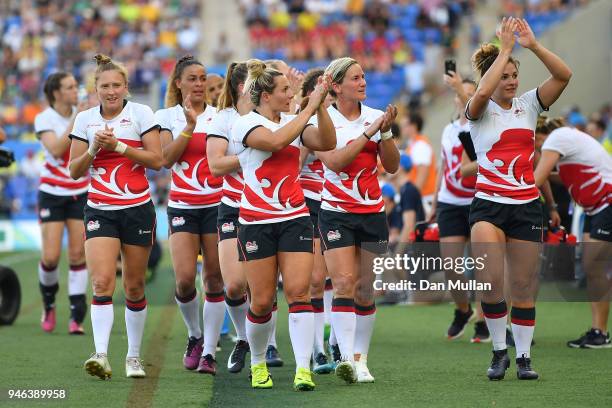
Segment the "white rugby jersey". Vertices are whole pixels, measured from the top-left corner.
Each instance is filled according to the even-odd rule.
[[[325,179],[324,178],[324,171],[322,162],[313,153],[309,153],[305,159],[300,174],[300,184],[303,190],[305,197],[317,201],[321,201],[321,195]]]
[[[49,194],[60,196],[67,196],[83,194],[88,190],[89,182],[89,177],[82,177],[76,180],[72,179],[68,169],[70,154],[70,145],[66,150],[61,158],[56,158],[47,150],[45,146],[41,143],[43,149],[45,162],[41,170],[39,190]],[[62,137],[70,124],[72,117],[76,112],[74,108],[71,117],[65,118],[50,106],[36,116],[34,124],[34,128],[38,137],[42,132],[52,131],[58,139]]]
[[[280,123],[273,122],[253,110],[246,115],[240,117],[234,124],[231,131],[231,136],[242,168],[244,180],[244,188],[240,203],[239,220],[241,224],[260,224],[281,222],[309,215],[308,209],[305,204],[303,192],[299,182],[299,160],[301,141],[300,135],[286,147],[277,152],[266,152],[245,146],[244,142],[251,131],[262,126],[272,131],[276,131],[296,116],[282,114]]]
[[[592,137],[585,133],[571,127],[563,127],[552,131],[543,144],[542,149],[558,152],[561,156],[557,164],[560,178],[576,203],[582,206],[588,215],[594,215],[609,206],[612,201],[612,159],[603,147]]]
[[[458,119],[445,127],[442,134],[441,143],[441,158],[445,166],[442,182],[438,194],[438,202],[461,206],[470,205],[473,199],[475,192],[476,176],[462,177],[461,172],[461,161],[464,148],[459,138],[460,132],[469,132],[469,127],[467,123],[462,126]]]
[[[234,124],[241,117],[236,109],[232,107],[228,107],[218,112],[211,122],[208,131],[208,137],[219,137],[229,142],[226,151],[226,155],[231,156],[237,154],[234,142],[231,139],[231,130]],[[222,196],[221,201],[227,205],[235,208],[239,208],[244,185],[242,169],[229,173],[223,177]]]
[[[96,154],[90,169],[91,181],[88,192],[88,206],[102,210],[115,210],[138,206],[150,201],[149,184],[145,174],[145,168],[141,165],[116,152],[102,149]],[[81,140],[89,144],[93,142],[96,132],[105,129],[105,125],[113,129],[114,136],[120,141],[135,149],[143,149],[142,136],[151,130],[159,127],[155,120],[153,112],[150,107],[137,103],[125,101],[123,109],[115,118],[109,120],[102,118],[100,105],[79,113],[76,118],[70,137]]]
[[[220,201],[223,181],[221,177],[214,177],[210,171],[206,154],[206,145],[207,129],[216,114],[216,109],[208,104],[206,109],[198,116],[194,132],[183,153],[173,166],[171,174],[171,184],[169,195],[168,207],[184,209],[204,208],[218,205]],[[170,108],[159,110],[154,114],[162,130],[167,130],[171,132],[174,139],[178,138],[187,124],[182,105],[178,104]]]
[[[321,209],[340,212],[353,213],[376,213],[385,211],[380,185],[377,176],[378,143],[380,142],[380,132],[377,132],[366,144],[362,150],[350,164],[337,173],[328,168],[323,163],[325,180],[323,185]],[[340,149],[362,136],[363,132],[384,112],[361,104],[361,116],[352,122],[343,116],[333,105],[328,108],[328,112],[334,124],[337,142],[336,149]],[[316,124],[316,115],[312,121]]]
[[[482,199],[507,204],[520,204],[532,201],[539,197],[539,191],[536,187],[533,172],[533,165],[535,146],[534,133],[538,116],[544,109],[537,95],[537,89],[532,89],[517,98],[513,98],[511,109],[505,110],[492,100],[488,102],[487,108],[479,119],[472,121],[466,109],[466,115],[469,119],[470,131],[477,156],[478,170],[475,196]]]

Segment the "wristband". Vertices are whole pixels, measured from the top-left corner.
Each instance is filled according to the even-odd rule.
[[[368,136],[365,131],[361,134],[368,140],[370,140],[372,136],[368,137]]]
[[[93,158],[99,152],[100,148],[96,148],[94,144],[92,143],[91,143],[88,148],[87,153]]]
[[[123,155],[125,152],[128,146],[124,143],[120,141],[118,141],[116,146],[114,150],[116,152]]]
[[[190,134],[184,131],[183,130],[180,134],[180,136],[182,136],[188,139],[191,139],[192,138],[192,134]]]
[[[381,140],[387,140],[392,138],[393,136],[393,134],[391,130],[389,130],[381,134]]]

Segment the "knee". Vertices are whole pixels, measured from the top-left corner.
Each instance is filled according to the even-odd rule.
[[[191,295],[195,289],[195,282],[194,280],[186,279],[177,279],[176,284],[176,290],[177,294],[181,297],[185,297]]]
[[[220,273],[211,274],[207,272],[204,278],[204,285],[206,293],[216,293],[224,291],[224,283]]]
[[[69,263],[72,265],[82,264],[84,262],[85,256],[84,247],[80,246],[82,247],[74,248],[69,248],[68,255]]]
[[[286,288],[284,290],[286,299],[288,303],[301,302],[310,302],[311,298],[310,287],[305,287],[303,288],[290,288],[292,289]]]
[[[112,277],[102,276],[97,276],[92,278],[92,282],[93,290],[94,294],[98,296],[105,295],[112,295],[113,289],[113,281]]]
[[[273,303],[272,299],[266,300],[253,300],[252,298],[250,305],[250,309],[252,313],[258,316],[264,316],[271,312],[272,310]]]
[[[226,295],[228,298],[233,299],[238,299],[244,296],[246,292],[246,285],[238,282],[230,282],[232,283],[227,283],[225,287]]]
[[[125,283],[124,288],[126,298],[132,300],[136,300],[141,299],[144,295],[144,278],[141,283],[140,281]]]
[[[344,275],[340,275],[331,279],[332,281],[334,289],[335,296],[340,297],[354,297],[354,291],[355,283],[352,277]]]

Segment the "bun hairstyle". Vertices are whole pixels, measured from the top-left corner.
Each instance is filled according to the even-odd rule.
[[[236,107],[239,97],[238,91],[240,83],[244,84],[247,78],[248,72],[246,62],[233,62],[228,66],[223,87],[218,103],[218,111],[230,107]]]
[[[563,117],[549,118],[544,115],[539,115],[538,119],[535,132],[548,135],[554,130],[558,128],[566,126],[565,120]]]
[[[99,77],[102,72],[111,71],[118,71],[123,77],[125,81],[126,85],[128,85],[128,74],[127,70],[123,64],[113,61],[109,56],[102,54],[97,54],[94,56],[97,66],[95,73],[95,81],[97,81]]]
[[[262,92],[272,93],[275,86],[274,81],[274,77],[282,75],[282,73],[272,68],[267,68],[265,63],[263,61],[256,59],[249,59],[246,63],[248,74],[244,87],[243,94],[249,94],[252,102],[255,106],[259,106]]]
[[[304,98],[314,91],[316,85],[319,77],[324,74],[324,68],[313,68],[305,74],[301,89],[301,97]]]
[[[165,100],[165,105],[167,109],[178,104],[182,104],[183,98],[181,91],[176,85],[176,80],[180,79],[186,67],[193,65],[198,65],[203,66],[203,64],[192,55],[188,54],[180,58],[175,65],[169,78],[166,91]]]
[[[72,75],[66,72],[61,71],[52,74],[48,76],[45,82],[43,90],[47,100],[51,107],[55,102],[54,92],[61,88],[61,81],[65,78]]]
[[[493,44],[488,43],[486,44],[482,44],[477,51],[473,54],[472,59],[473,67],[475,71],[479,72],[480,76],[484,76],[487,71],[491,66],[499,54],[499,48]],[[508,62],[512,62],[518,71],[520,64],[518,60],[511,56],[510,55]]]

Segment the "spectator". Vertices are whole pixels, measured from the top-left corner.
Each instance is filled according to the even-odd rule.
[[[433,195],[435,191],[436,173],[436,161],[434,151],[428,138],[421,134],[423,126],[423,119],[421,115],[417,113],[410,113],[407,118],[402,119],[402,137],[406,139],[407,145],[405,152],[411,159],[413,165],[411,170],[407,174],[408,180],[412,182],[416,188],[421,193],[424,208],[428,211],[433,200]]]

